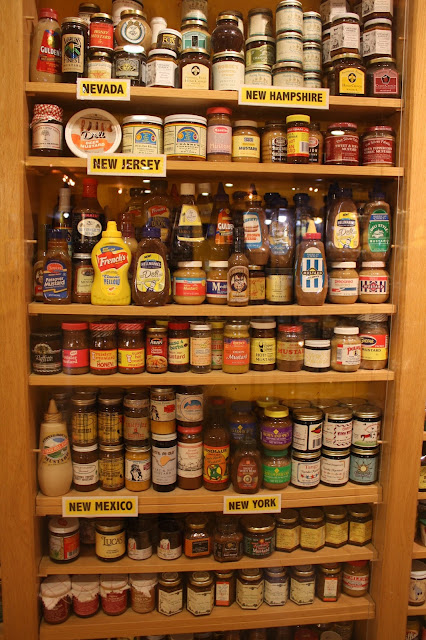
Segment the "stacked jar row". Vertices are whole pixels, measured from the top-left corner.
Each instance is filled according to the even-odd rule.
[[[369,571],[368,560],[350,562],[321,565],[301,565],[290,568],[280,567],[265,569],[242,569],[237,572],[220,572],[196,571],[183,576],[178,573],[83,576],[50,576],[41,583],[40,592],[45,622],[53,625],[67,621],[72,609],[77,616],[87,618],[96,614],[100,606],[105,614],[114,616],[123,614],[129,606],[137,613],[145,614],[155,610],[167,616],[175,615],[183,611],[184,607],[195,616],[211,615],[215,606],[231,606],[235,601],[242,610],[258,610],[264,602],[270,606],[284,606],[289,600],[298,605],[308,605],[313,603],[316,596],[324,602],[337,602],[342,592],[351,597],[362,597],[368,593],[369,581]]]
[[[50,375],[62,372],[69,375],[93,374],[100,375],[154,373],[208,373],[217,369],[232,374],[242,374],[249,371],[268,372],[275,369],[295,372],[303,369],[318,373],[332,370],[348,372],[364,369],[384,369],[387,363],[389,333],[386,314],[361,315],[356,322],[346,319],[332,321],[326,335],[305,335],[302,323],[263,318],[252,320],[225,320],[164,322],[145,327],[145,321],[119,322],[108,320],[92,322],[87,322],[62,323],[62,330],[34,331],[31,335],[31,359],[33,372],[40,375]],[[309,328],[315,329],[313,322]]]
[[[163,515],[159,517],[146,515],[124,520],[116,518],[99,519],[51,517],[48,522],[49,554],[52,561],[64,564],[74,561],[80,554],[81,544],[93,546],[96,557],[105,562],[118,561],[126,555],[132,560],[145,561],[155,553],[159,559],[172,561],[184,555],[191,559],[213,555],[215,561],[223,563],[240,561],[244,556],[256,559],[270,557],[275,551],[291,553],[297,549],[316,552],[325,546],[338,549],[348,544],[361,547],[371,543],[373,522],[371,507],[367,504],[343,506],[332,506],[323,508],[285,509],[275,516],[265,515],[229,516],[206,514],[192,514],[185,516]]]

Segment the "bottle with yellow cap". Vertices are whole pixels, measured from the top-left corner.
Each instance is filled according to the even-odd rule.
[[[116,222],[109,220],[106,231],[102,232],[102,239],[94,246],[91,256],[94,273],[94,280],[91,292],[91,303],[95,305],[129,305],[131,300],[131,292],[128,280],[128,272],[132,257],[130,249],[123,240],[121,232],[117,230]]]

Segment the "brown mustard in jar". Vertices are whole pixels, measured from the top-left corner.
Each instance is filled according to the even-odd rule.
[[[280,514],[275,515],[276,525],[276,534],[275,549],[278,551],[291,552],[300,547],[300,525],[299,514],[296,509],[283,509]]]
[[[321,508],[303,508],[300,512],[301,523],[300,540],[300,548],[307,551],[318,551],[325,546],[325,522],[324,513]]]
[[[265,318],[258,321],[251,320],[250,325],[251,329],[250,352],[250,368],[253,370],[267,372],[275,369],[276,355],[276,321],[272,318]]]

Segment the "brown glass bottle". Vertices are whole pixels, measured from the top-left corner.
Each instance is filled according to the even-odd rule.
[[[326,237],[326,247],[327,259],[332,262],[357,261],[360,255],[361,247],[357,207],[352,198],[352,189],[343,188],[340,196],[328,213]]]
[[[178,487],[183,489],[192,490],[200,488],[203,482],[203,441],[202,426],[190,426],[179,424],[177,429],[178,435],[177,455],[178,455],[177,479]]]
[[[83,195],[79,204],[75,206],[72,212],[72,235],[73,251],[76,253],[91,253],[94,247],[101,238],[103,230],[106,230],[106,220],[104,211],[97,199],[97,191],[98,181],[94,178],[85,178],[83,181]]]
[[[232,463],[232,480],[234,492],[248,494],[253,494],[258,492],[262,484],[263,478],[263,470],[261,456],[256,444],[255,440],[246,435],[236,449]]]
[[[134,258],[134,270],[131,288],[132,290],[132,300],[136,305],[147,306],[159,306],[164,305],[169,301],[170,283],[170,274],[167,262],[166,248],[161,239],[161,232],[160,228],[146,226],[142,230],[142,239],[138,246]]]
[[[161,240],[166,246],[166,251],[169,255],[171,242],[171,233],[173,221],[172,217],[173,205],[173,201],[167,192],[168,184],[167,180],[152,180],[150,187],[152,191],[151,195],[145,200],[143,208],[146,225],[154,227],[159,227],[161,232]]]
[[[230,483],[230,435],[226,427],[225,408],[225,399],[221,397],[212,397],[211,404],[210,418],[204,434],[203,473],[203,484],[206,489],[213,491],[218,491],[227,489]]]
[[[53,304],[71,304],[72,274],[71,260],[68,252],[67,237],[67,233],[65,229],[54,229],[48,232],[48,249],[43,264],[43,299],[44,303]]]
[[[249,301],[249,261],[244,252],[244,229],[241,227],[234,227],[234,246],[233,251],[229,259],[228,264],[227,302],[228,306],[247,306]]]

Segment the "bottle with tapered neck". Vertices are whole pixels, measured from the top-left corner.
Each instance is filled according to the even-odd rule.
[[[51,399],[40,428],[40,433],[38,461],[38,480],[41,492],[45,495],[50,496],[60,496],[66,494],[70,489],[72,481],[72,468],[71,453],[66,424],[57,408],[55,401]]]
[[[37,302],[43,302],[43,269],[44,261],[47,251],[47,242],[48,232],[50,229],[50,225],[46,224],[43,224],[40,229],[38,241],[38,249],[36,259],[33,266],[33,288],[34,300]]]
[[[222,183],[219,183],[217,192],[214,198],[213,210],[207,232],[208,252],[208,257],[209,261],[225,261],[229,259],[230,254],[233,242],[233,225],[230,210],[229,198],[224,189]]]
[[[236,227],[233,232],[234,236],[234,243],[233,252],[230,257],[228,263],[227,301],[228,306],[247,306],[249,299],[249,262],[244,252],[244,229],[241,227]]]
[[[71,190],[67,187],[59,189],[59,201],[57,209],[54,214],[53,225],[54,228],[58,228],[65,229],[67,233],[67,242],[69,254],[71,258],[73,254],[72,237],[72,221]]]

